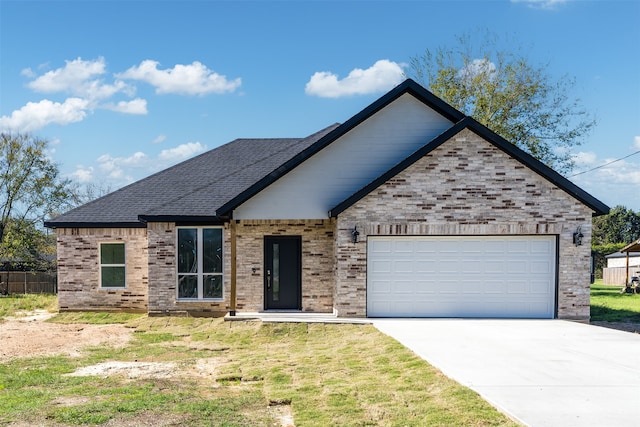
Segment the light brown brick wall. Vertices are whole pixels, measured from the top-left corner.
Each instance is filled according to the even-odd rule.
[[[334,245],[333,240],[335,221],[328,220],[241,220],[237,225],[237,310],[248,312],[260,311],[264,309],[264,236],[302,236],[302,310],[309,312],[333,312],[334,274]]]
[[[589,318],[589,293],[591,230],[591,210],[563,191],[472,132],[464,130],[356,203],[339,215],[336,228],[336,308],[340,316],[366,316],[366,236],[371,235],[505,235],[529,234],[557,235],[559,239],[558,292],[558,318],[585,320]],[[571,236],[578,226],[582,226],[583,246],[575,247]],[[351,243],[350,230],[358,226],[360,241],[356,244]]]
[[[147,240],[147,230],[143,228],[61,228],[57,230],[58,282],[58,298],[60,311],[85,310],[100,310],[147,311],[148,263]],[[100,289],[99,254],[99,246],[100,242],[125,242],[126,289]]]

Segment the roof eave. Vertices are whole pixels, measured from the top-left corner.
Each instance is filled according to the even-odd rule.
[[[186,224],[222,224],[228,221],[226,219],[216,215],[215,216],[203,215],[139,215],[139,220],[146,225],[146,223],[153,222],[170,222]]]
[[[53,229],[70,228],[146,228],[146,224],[139,222],[93,222],[71,221],[60,222],[54,221],[45,221],[44,224],[45,227]]]
[[[621,249],[620,248],[620,252],[630,253],[631,252],[640,252],[640,239],[636,240],[638,241],[635,241]]]

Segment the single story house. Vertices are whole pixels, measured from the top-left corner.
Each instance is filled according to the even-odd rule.
[[[139,310],[153,315],[190,314],[216,315],[281,310],[335,314],[342,317],[456,317],[589,319],[591,216],[607,214],[610,208],[554,171],[470,117],[464,115],[412,80],[406,80],[344,123],[335,124],[304,138],[262,139],[238,139],[148,177],[46,222],[57,233],[60,310]]]

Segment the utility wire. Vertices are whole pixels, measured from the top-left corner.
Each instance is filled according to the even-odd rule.
[[[596,170],[617,162],[623,160],[640,153],[640,150],[637,151],[626,156],[609,162],[591,169],[580,172],[570,176],[568,177],[570,178]]]

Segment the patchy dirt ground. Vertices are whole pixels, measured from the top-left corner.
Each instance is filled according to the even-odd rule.
[[[122,325],[61,324],[44,322],[54,315],[43,311],[28,314],[28,315],[0,320],[0,363],[16,358],[60,354],[78,358],[83,347],[107,344],[117,347],[125,347],[132,337],[133,330]],[[170,378],[174,377],[209,378],[215,375],[219,362],[219,358],[205,358],[197,360],[195,366],[190,365],[188,369],[175,363],[109,361],[82,368],[68,375],[73,376],[97,376],[106,377],[117,376],[132,380],[139,378]],[[156,414],[143,413],[133,419],[127,418],[126,422],[115,418],[106,423],[106,427],[146,427],[181,426],[183,421],[176,415],[166,415],[159,419]],[[286,427],[294,427],[292,411],[289,405],[276,405],[268,407],[279,426]],[[53,402],[57,405],[72,406],[87,403],[87,398],[62,397]],[[33,424],[11,423],[10,427],[27,427]],[[42,425],[53,427],[60,425],[49,421]]]
[[[132,329],[121,325],[62,324],[50,323],[44,321],[54,315],[45,311],[39,311],[25,316],[10,318],[0,321],[0,362],[21,357],[62,354],[74,357],[79,356],[81,348],[88,346],[94,346],[106,343],[118,347],[125,347],[132,336]],[[621,322],[592,322],[593,325],[621,330],[633,333],[640,333],[640,324]],[[113,366],[107,366],[104,368],[112,374],[120,374],[137,369],[148,370],[147,374],[154,376],[160,375],[151,367],[146,367],[123,366],[121,370]],[[104,375],[106,372],[96,372],[95,375]],[[207,367],[203,367],[202,371],[207,372]]]
[[[125,347],[131,338],[133,330],[123,325],[60,324],[44,322],[54,314],[42,311],[0,321],[0,363],[15,358],[59,354],[78,357],[82,348],[106,343],[118,347]],[[219,361],[215,358],[199,360],[196,365],[185,370],[173,363],[130,362],[112,361],[85,367],[68,375],[122,376],[131,380],[138,378],[169,378],[177,375],[195,377],[208,377],[214,375]],[[160,420],[152,414],[142,414],[133,420],[129,419],[125,425],[142,427],[153,426],[177,426],[181,424],[179,417],[167,417]],[[269,408],[281,426],[295,426],[290,405],[275,405]],[[622,330],[633,333],[640,333],[640,324],[620,322],[592,322],[592,325]],[[60,398],[56,404],[65,406],[86,403],[80,399]],[[123,424],[117,419],[112,419],[104,426],[111,427],[118,427]],[[11,427],[26,427],[26,424],[14,423]]]
[[[59,324],[43,322],[53,315],[44,311],[40,311],[27,316],[8,318],[0,322],[0,362],[21,357],[62,354],[74,357],[79,356],[81,348],[88,346],[95,346],[104,343],[108,343],[117,347],[124,347],[132,337],[132,330],[122,325]]]

